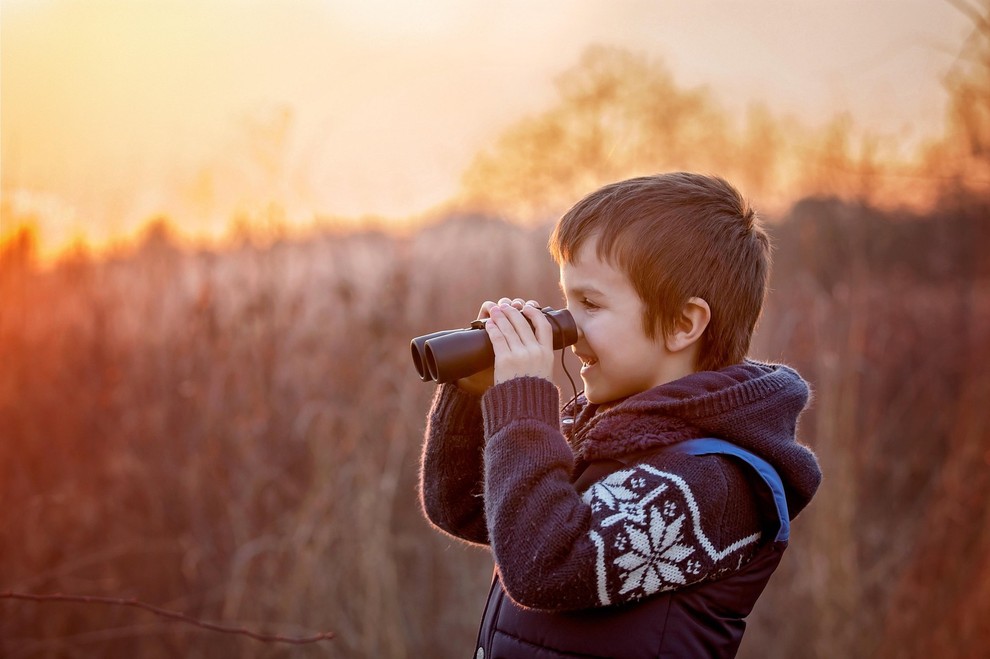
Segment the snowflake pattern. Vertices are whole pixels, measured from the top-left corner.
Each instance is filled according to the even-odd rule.
[[[590,536],[598,552],[596,564],[599,597],[603,606],[618,600],[630,601],[683,586],[725,569],[724,560],[758,539],[759,534],[745,537],[719,551],[702,532],[698,507],[687,483],[677,475],[658,470],[648,465],[641,465],[635,468],[614,472],[586,490],[582,498],[593,510],[594,521]]]
[[[622,571],[623,586],[618,593],[625,594],[636,589],[641,589],[644,595],[653,594],[666,585],[683,585],[687,583],[680,564],[695,550],[681,543],[681,528],[685,519],[683,515],[668,524],[664,516],[653,507],[650,511],[650,522],[645,531],[628,527],[626,529],[632,541],[632,550],[619,556],[614,562]]]
[[[609,527],[620,522],[630,521],[638,525],[645,523],[647,510],[644,506],[644,501],[654,499],[669,487],[665,482],[652,491],[647,491],[647,480],[642,477],[630,477],[636,470],[617,471],[595,484],[585,492],[584,499],[592,508],[593,513],[606,515],[600,523],[601,526]]]

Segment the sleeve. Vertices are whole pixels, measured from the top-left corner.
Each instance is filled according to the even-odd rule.
[[[486,513],[492,550],[506,591],[518,604],[539,609],[570,610],[618,604],[685,587],[738,570],[754,554],[761,537],[759,518],[753,497],[728,496],[733,487],[748,487],[743,473],[719,456],[663,456],[664,462],[640,464],[611,474],[580,494],[572,486],[573,454],[556,425],[556,388],[548,381],[535,378],[518,378],[494,387],[482,398],[487,442],[485,461]],[[732,500],[743,501],[742,514]]]
[[[420,498],[425,517],[438,528],[453,536],[472,543],[488,544],[488,537],[484,514],[482,471],[484,437],[480,398],[464,391],[452,383],[438,386],[429,411],[420,468]]]

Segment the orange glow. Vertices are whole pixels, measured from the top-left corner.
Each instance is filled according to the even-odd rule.
[[[297,2],[2,0],[2,187],[5,209],[0,239],[11,236],[24,222],[33,226],[45,255],[82,241],[99,249],[136,235],[150,218],[168,216],[183,235],[214,240],[229,233],[232,225],[278,212],[289,227],[307,227],[324,218],[387,218],[396,224],[433,212],[462,195],[461,176],[522,117],[540,115],[558,101],[554,80],[574,65],[590,43],[615,44],[666,64],[680,90],[705,89],[728,121],[741,125],[754,105],[768,108],[772,122],[795,120],[824,132],[831,118],[844,111],[862,131],[881,135],[881,143],[914,149],[939,134],[946,103],[939,83],[967,21],[947,3],[842,3],[802,1],[783,8],[771,2],[655,3],[551,0],[540,4],[516,0],[496,6],[441,0],[419,3],[301,0]],[[494,211],[505,215],[517,199],[496,199]]]

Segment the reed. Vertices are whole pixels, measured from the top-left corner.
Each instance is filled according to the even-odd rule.
[[[470,322],[482,300],[509,293],[559,304],[555,269],[544,249],[548,227],[529,229],[481,217],[461,217],[405,235],[329,231],[298,239],[259,236],[214,252],[179,247],[162,224],[135,251],[96,257],[80,252],[47,269],[34,264],[30,239],[10,241],[0,261],[0,591],[57,592],[135,598],[213,622],[235,622],[273,634],[336,633],[332,642],[289,648],[215,634],[134,611],[79,604],[0,601],[0,655],[7,657],[462,656],[472,645],[492,566],[486,552],[461,546],[431,530],[420,513],[416,490],[419,451],[431,386],[417,380],[407,351],[411,336]],[[770,302],[753,347],[755,357],[794,363],[813,383],[816,398],[799,431],[822,460],[826,478],[816,499],[795,524],[793,545],[751,620],[741,656],[972,656],[990,642],[981,623],[990,613],[987,513],[988,392],[986,336],[990,336],[990,275],[976,249],[990,243],[985,200],[948,201],[928,217],[905,216],[836,201],[808,200],[771,228],[779,251]]]

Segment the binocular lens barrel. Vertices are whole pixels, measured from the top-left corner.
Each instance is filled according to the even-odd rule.
[[[425,346],[426,362],[431,379],[439,383],[452,382],[485,369],[494,364],[494,351],[486,330],[482,328],[476,329],[472,328],[446,335],[439,340],[429,340]]]
[[[483,321],[475,321],[469,328],[441,331],[414,338],[410,343],[414,364],[422,381],[434,380],[439,383],[453,382],[488,368],[494,364],[494,351]],[[553,329],[553,348],[557,350],[574,344],[578,338],[578,330],[572,316],[566,309],[558,310],[547,307],[542,310],[550,322]]]
[[[427,364],[427,357],[425,351],[425,346],[426,342],[432,339],[457,332],[466,331],[458,329],[459,330],[446,330],[440,331],[414,338],[411,342],[411,351],[415,367],[421,379],[425,382],[432,381],[432,377]]]

